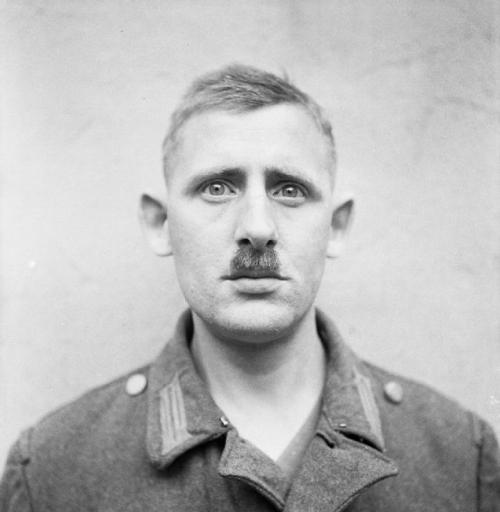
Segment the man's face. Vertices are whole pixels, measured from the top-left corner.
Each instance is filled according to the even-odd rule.
[[[292,331],[312,306],[323,272],[333,213],[331,160],[327,143],[309,114],[300,107],[292,105],[277,105],[246,113],[209,112],[194,116],[182,128],[172,167],[167,178],[167,215],[168,231],[180,285],[190,307],[213,333],[220,337],[233,340],[261,342],[278,338]]]

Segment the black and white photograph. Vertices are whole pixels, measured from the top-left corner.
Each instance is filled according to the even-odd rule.
[[[6,0],[1,4],[0,255],[0,512],[273,512],[500,512],[500,14],[497,0]]]

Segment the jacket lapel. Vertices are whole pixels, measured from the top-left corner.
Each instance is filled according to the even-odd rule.
[[[393,462],[378,451],[360,443],[338,435],[332,443],[318,436],[314,438],[310,446],[303,464],[293,483],[287,498],[285,512],[302,512],[306,510],[313,510],[319,512],[336,512],[344,509],[349,503],[370,486],[381,480],[397,474],[397,468]]]

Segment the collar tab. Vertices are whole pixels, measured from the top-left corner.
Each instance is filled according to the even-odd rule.
[[[361,373],[355,365],[353,368],[354,380],[365,416],[369,424],[371,432],[377,441],[377,447],[382,449],[382,452],[385,448],[385,445],[383,437],[379,410],[375,400],[371,385],[370,379]]]
[[[148,425],[148,453],[153,464],[160,469],[164,469],[173,463],[179,456],[197,446],[225,434],[228,429],[217,422],[217,416],[213,413],[207,420],[195,421],[200,418],[193,418],[193,412],[187,404],[189,397],[185,397],[181,382],[182,375],[177,372],[171,382],[159,389],[151,399],[150,416],[150,421]],[[203,429],[199,428],[200,424],[204,425]]]
[[[336,432],[354,440],[358,440],[373,447],[382,452],[385,445],[381,425],[380,415],[373,391],[368,370],[362,362],[349,348],[345,343],[334,325],[325,314],[318,310],[316,316],[318,331],[327,352],[328,361],[327,380],[324,391],[323,402],[323,413],[326,417],[327,425],[323,424],[325,437],[334,438]],[[328,430],[333,431],[329,437]]]
[[[179,319],[173,338],[168,342],[158,358],[153,363],[150,370],[148,392],[147,451],[152,464],[159,469],[165,468],[181,455],[196,446],[225,434],[229,428],[221,424],[220,418],[222,413],[210,396],[194,367],[189,348],[190,330],[192,330],[192,320],[190,312],[186,311]]]
[[[165,455],[193,437],[187,430],[187,423],[185,407],[183,395],[179,379],[179,375],[177,372],[171,382],[160,390],[158,394],[159,400],[159,416],[162,434],[161,439],[161,455]]]

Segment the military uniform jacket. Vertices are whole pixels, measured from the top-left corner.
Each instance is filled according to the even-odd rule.
[[[287,480],[274,462],[242,438],[214,402],[194,369],[188,346],[192,324],[189,311],[180,320],[175,334],[158,359],[149,366],[88,393],[76,401],[54,412],[23,434],[11,450],[0,487],[0,511],[5,512],[105,512],[234,511],[403,512],[500,512],[500,473],[497,444],[491,429],[479,418],[426,387],[393,375],[359,360],[344,344],[328,319],[318,312],[318,331],[328,354],[327,377],[316,431],[292,480]]]

